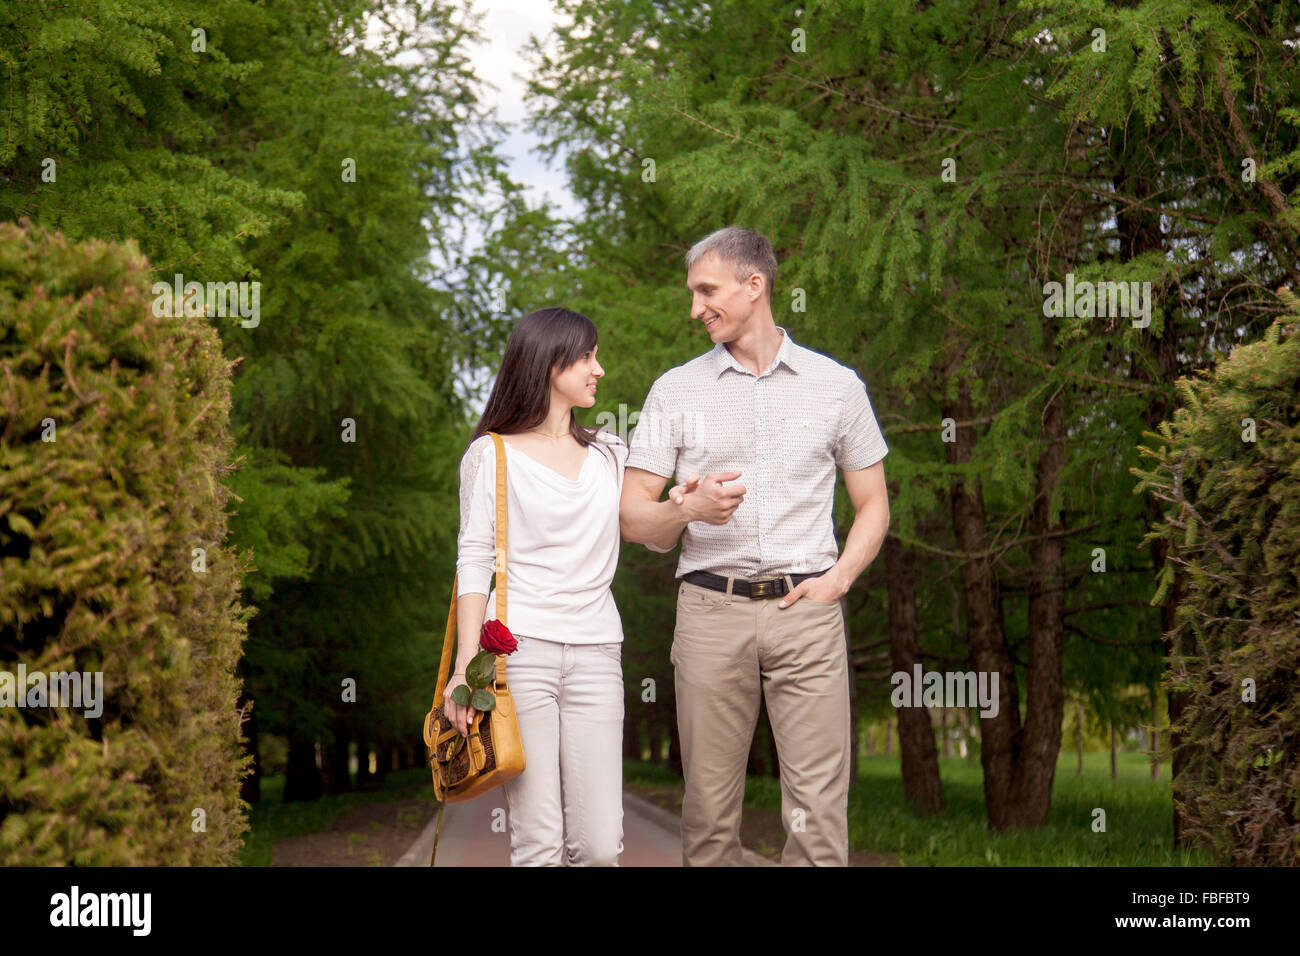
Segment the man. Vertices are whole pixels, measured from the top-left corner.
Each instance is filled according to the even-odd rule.
[[[770,295],[778,266],[769,241],[751,230],[730,226],[700,240],[685,256],[692,318],[703,323],[715,348],[655,380],[631,438],[620,511],[622,537],[666,554],[682,538],[676,625],[671,649],[685,779],[682,826],[683,864],[688,865],[741,865],[739,829],[747,759],[757,719],[761,684],[778,750],[785,831],[782,865],[848,865],[847,810],[851,740],[847,648],[842,597],[878,552],[890,523],[882,460],[888,451],[863,384],[854,371],[820,353],[798,346],[772,318]],[[836,465],[841,469],[856,515],[842,555],[838,554],[832,519]],[[675,474],[685,490],[660,503],[664,487]]]

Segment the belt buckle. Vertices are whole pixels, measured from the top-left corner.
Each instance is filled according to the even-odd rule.
[[[750,584],[750,598],[773,597],[778,596],[776,588],[778,581],[772,580],[754,582]]]

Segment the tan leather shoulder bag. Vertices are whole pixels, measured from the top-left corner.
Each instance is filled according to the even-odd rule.
[[[525,759],[514,706],[506,675],[506,654],[497,654],[492,689],[497,702],[491,711],[475,713],[466,746],[452,747],[459,734],[444,714],[444,695],[457,639],[458,574],[454,579],[440,666],[432,707],[424,720],[423,735],[431,765],[435,797],[444,804],[469,800],[518,776],[525,769]],[[506,456],[500,434],[489,433],[496,446],[496,615],[501,624],[506,625],[507,574],[506,569],[507,496],[506,479]]]

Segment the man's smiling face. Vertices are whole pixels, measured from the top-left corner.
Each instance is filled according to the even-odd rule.
[[[742,283],[736,279],[737,267],[732,263],[722,261],[715,253],[709,253],[696,262],[687,274],[687,286],[692,294],[691,318],[702,322],[714,342],[727,342],[736,339],[743,331],[754,310],[754,303],[762,293],[762,276],[754,275]]]

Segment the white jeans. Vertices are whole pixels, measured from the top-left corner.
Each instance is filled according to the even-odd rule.
[[[525,771],[503,786],[510,822],[510,866],[615,866],[622,849],[622,744],[624,701],[620,643],[568,644],[515,634],[519,646],[507,660],[507,678],[514,701],[525,757]]]

